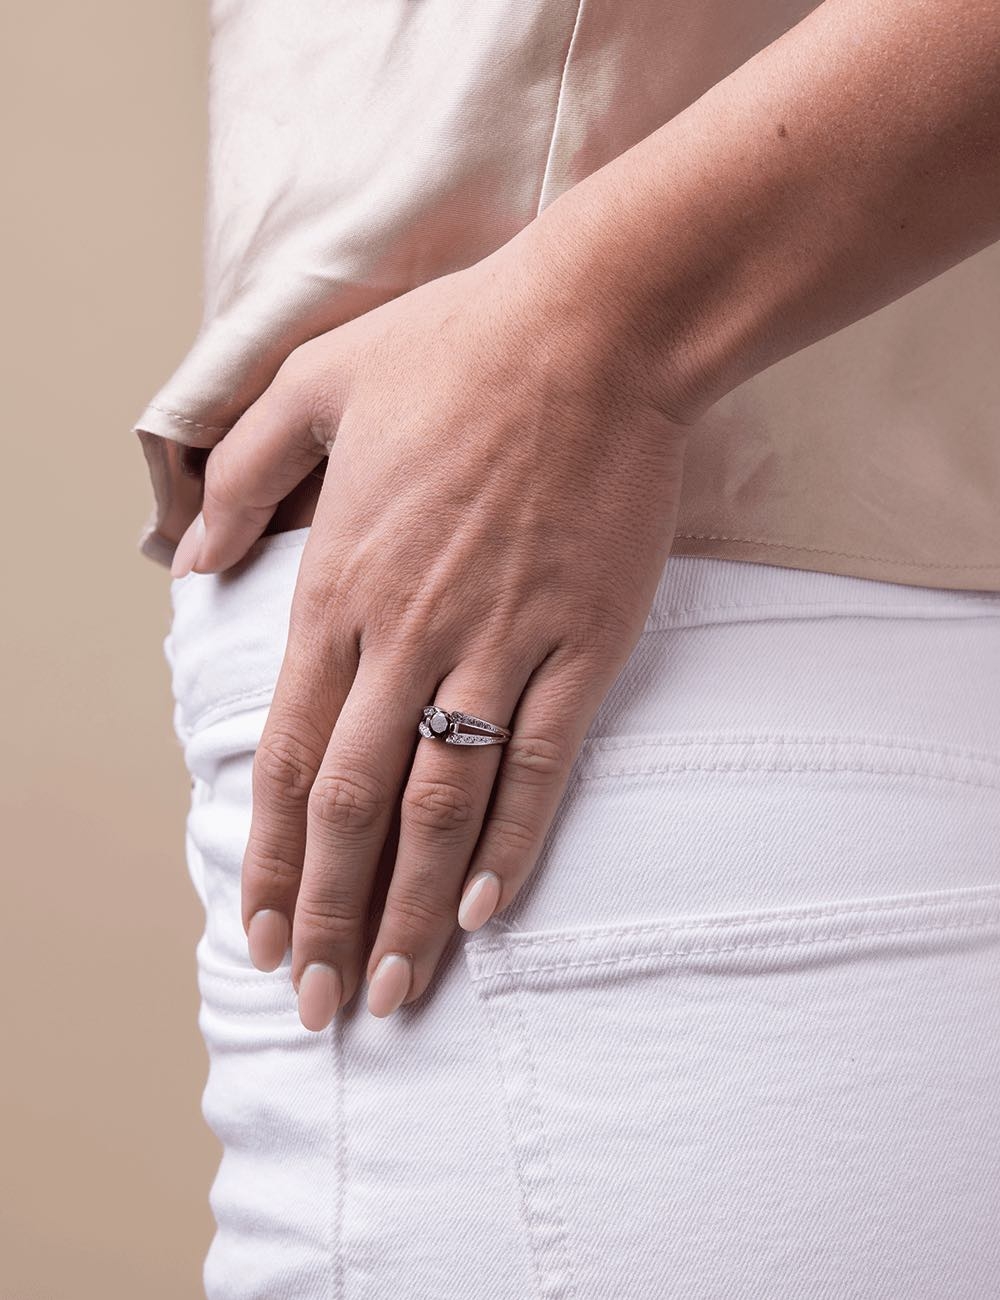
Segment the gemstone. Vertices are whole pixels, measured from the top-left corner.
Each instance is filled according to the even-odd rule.
[[[439,735],[443,733],[447,730],[449,723],[448,717],[444,712],[438,711],[430,717],[429,726],[434,733]]]

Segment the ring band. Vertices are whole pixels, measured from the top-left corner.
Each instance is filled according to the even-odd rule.
[[[511,738],[512,733],[510,729],[458,710],[445,710],[431,703],[422,710],[422,717],[418,725],[418,732],[426,738],[440,740],[450,744],[469,745],[503,744]]]

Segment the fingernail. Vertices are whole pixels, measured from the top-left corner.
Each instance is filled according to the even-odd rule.
[[[298,1005],[300,1020],[306,1028],[317,1032],[325,1028],[332,1020],[339,1006],[342,988],[338,970],[322,962],[312,962],[306,966],[300,979],[298,991]]]
[[[398,953],[387,953],[381,959],[369,983],[367,1000],[368,1010],[377,1017],[387,1016],[397,1009],[408,993],[412,978],[412,962],[406,955]]]
[[[502,892],[502,883],[498,875],[491,871],[483,871],[476,874],[468,884],[463,894],[458,911],[458,920],[461,927],[468,931],[475,931],[488,921],[496,909]]]
[[[190,572],[197,560],[205,534],[204,516],[199,512],[180,539],[176,548],[171,565],[171,574],[173,578],[182,578]]]
[[[248,945],[251,961],[256,968],[263,971],[273,971],[281,964],[288,946],[290,935],[290,927],[287,918],[280,912],[275,909],[266,908],[258,911],[251,917],[248,928]]]

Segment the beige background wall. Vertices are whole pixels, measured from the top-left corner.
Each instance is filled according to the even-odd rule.
[[[201,1261],[213,1228],[206,1197],[218,1154],[198,1109],[207,1065],[198,1030],[194,948],[203,919],[183,861],[183,826],[189,786],[171,726],[169,680],[161,649],[168,618],[168,574],[134,549],[150,500],[145,464],[130,423],[185,349],[199,318],[206,14],[198,0],[63,0],[42,5],[4,5],[0,38],[4,250],[1,365],[4,373],[2,591],[4,897],[0,1299],[5,1300],[151,1300],[199,1296]]]

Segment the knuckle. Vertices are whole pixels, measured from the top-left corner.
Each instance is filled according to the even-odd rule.
[[[325,387],[323,382],[324,374],[321,359],[308,348],[308,341],[294,348],[281,364],[272,382],[284,401],[293,405],[307,422],[311,434],[317,445],[327,449],[330,441],[332,426],[324,395]]]
[[[301,862],[296,863],[289,858],[270,849],[266,850],[254,849],[248,860],[253,873],[260,879],[257,883],[265,882],[273,886],[283,887],[300,879],[302,869]]]
[[[321,574],[299,583],[294,595],[290,611],[290,629],[299,639],[307,641],[315,637],[317,629],[321,629],[328,639],[333,640],[339,629],[339,624],[344,604],[338,593],[337,582],[331,577]]]
[[[402,800],[401,819],[410,828],[433,831],[437,833],[462,832],[472,823],[476,809],[476,803],[471,793],[461,785],[438,778],[427,778],[415,777],[410,780]]]
[[[495,817],[490,824],[489,829],[487,858],[496,857],[521,863],[535,853],[538,839],[538,829],[508,814]]]
[[[278,368],[272,381],[292,387],[306,380],[312,372],[312,366],[308,351],[300,344],[292,348],[283,359]]]
[[[297,942],[304,934],[324,948],[336,948],[351,947],[357,943],[362,932],[365,918],[357,902],[333,893],[324,891],[316,895],[310,894],[300,897],[296,906],[295,925],[295,936]]]
[[[330,771],[320,774],[313,784],[308,797],[308,814],[310,819],[321,826],[337,831],[355,834],[371,832],[378,822],[386,802],[385,792],[379,783],[355,771],[351,773]]]
[[[227,452],[221,453],[221,442],[210,454],[205,462],[203,511],[208,515],[215,511],[229,513],[241,504],[241,497],[238,472],[231,456]]]
[[[389,924],[393,933],[406,936],[411,941],[416,936],[435,934],[445,926],[452,925],[455,909],[450,900],[446,902],[430,894],[408,889],[393,899]]]
[[[618,640],[620,617],[606,605],[601,608],[601,621],[591,617],[579,617],[572,619],[562,638],[563,657],[577,664],[581,659],[591,656],[601,659],[609,652],[609,648]]]
[[[515,731],[506,745],[506,769],[504,775],[505,780],[512,778],[516,781],[545,783],[557,778],[570,767],[571,761],[568,743],[556,735],[520,734]]]
[[[303,800],[307,798],[313,783],[316,765],[314,750],[299,737],[285,731],[277,731],[262,740],[256,751],[253,772],[254,794],[265,797],[279,795],[282,799]]]

